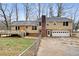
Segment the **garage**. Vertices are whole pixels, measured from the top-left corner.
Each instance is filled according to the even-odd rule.
[[[53,30],[52,33],[52,37],[69,37],[70,36],[70,32],[68,31],[63,31],[59,30],[61,31],[57,30]]]

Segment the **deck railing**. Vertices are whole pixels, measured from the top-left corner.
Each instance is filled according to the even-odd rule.
[[[16,30],[17,31],[9,30],[0,30],[0,35],[7,35],[16,34],[20,34],[18,35],[24,36],[24,32],[23,32]]]

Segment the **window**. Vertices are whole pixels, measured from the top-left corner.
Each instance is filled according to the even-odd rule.
[[[41,22],[39,22],[39,26],[41,26]]]
[[[63,22],[63,26],[68,26],[68,22]]]
[[[32,26],[32,30],[37,30],[37,26]]]
[[[18,31],[20,29],[19,25],[18,27]]]
[[[68,26],[68,22],[66,22],[66,26]]]
[[[28,28],[28,26],[25,27]]]
[[[63,22],[63,26],[65,26],[65,22]]]
[[[17,31],[17,27],[16,25],[16,29]]]
[[[18,26],[16,26],[16,30],[19,30],[21,28]]]

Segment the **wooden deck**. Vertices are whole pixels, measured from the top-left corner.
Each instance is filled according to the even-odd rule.
[[[26,32],[15,31],[11,30],[0,30],[0,35],[8,35],[17,34],[23,37],[24,37],[24,33]]]

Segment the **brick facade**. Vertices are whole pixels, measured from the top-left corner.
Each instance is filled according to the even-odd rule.
[[[46,28],[46,16],[42,15],[42,23],[41,21],[42,25],[41,33],[42,37],[46,37],[47,35],[46,31],[47,33]]]

